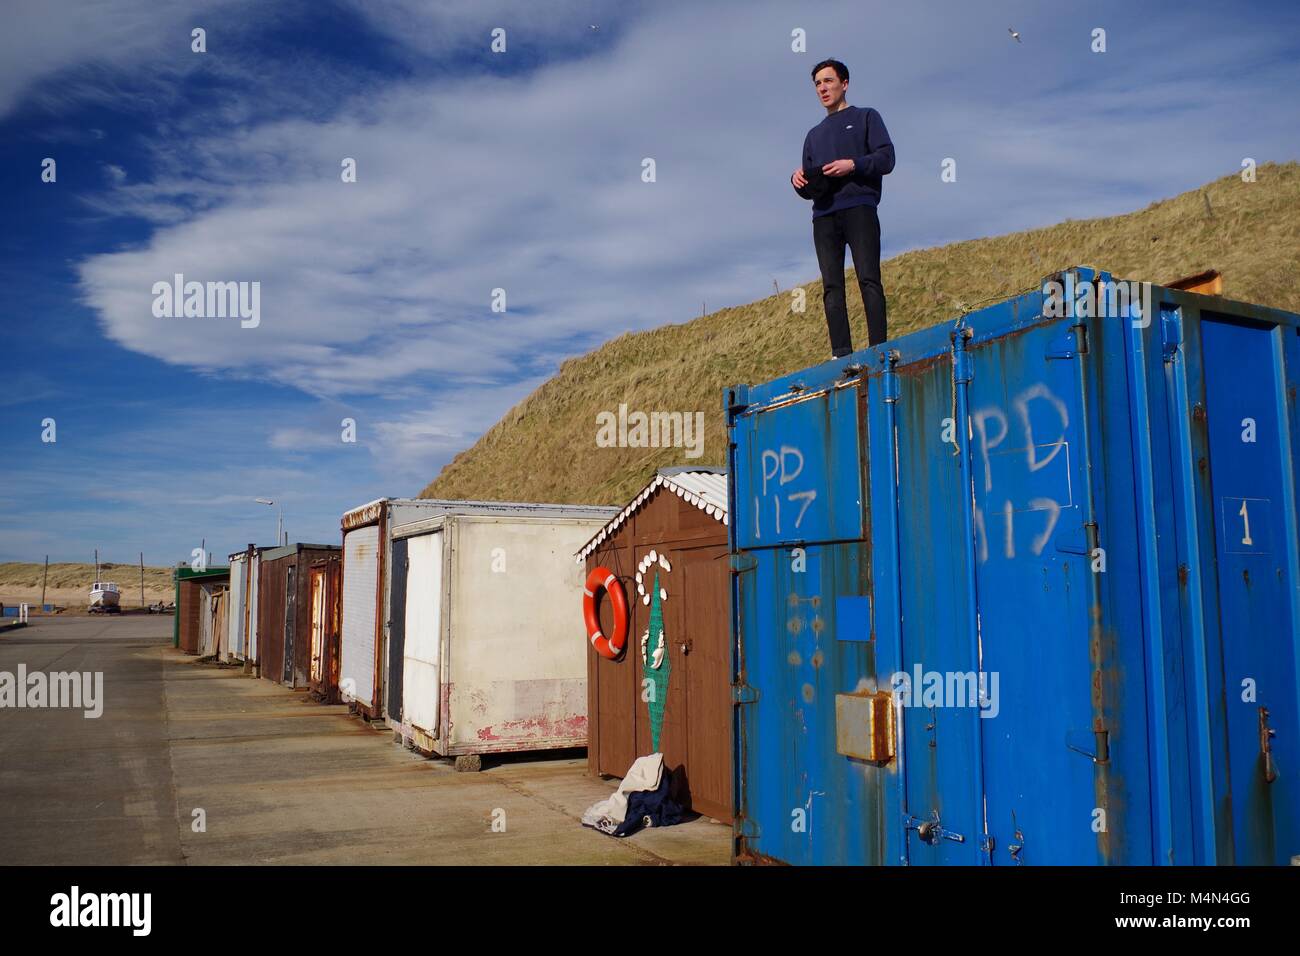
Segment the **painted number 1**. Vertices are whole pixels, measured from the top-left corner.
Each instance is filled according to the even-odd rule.
[[[1247,502],[1243,500],[1241,508],[1238,513],[1243,518],[1244,528],[1244,535],[1242,539],[1241,544],[1245,546],[1253,546],[1253,542],[1250,535],[1249,518],[1247,508]]]

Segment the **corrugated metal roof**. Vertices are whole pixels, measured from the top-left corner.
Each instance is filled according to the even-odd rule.
[[[264,550],[260,558],[264,561],[274,561],[297,553],[303,550],[328,551],[340,552],[342,548],[338,545],[315,544],[298,542],[277,548]]]
[[[650,483],[641,491],[583,547],[575,558],[581,564],[589,553],[606,540],[662,486],[704,511],[724,525],[728,523],[727,503],[728,499],[728,477],[725,469],[692,469],[688,467],[662,468]]]
[[[607,519],[617,514],[619,509],[612,506],[576,505],[478,501],[457,501],[420,499],[439,506],[432,513],[413,520],[394,524],[391,535],[396,538],[408,537],[433,530],[447,517],[484,517],[574,519]]]

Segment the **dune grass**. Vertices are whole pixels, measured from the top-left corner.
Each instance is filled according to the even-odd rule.
[[[726,444],[721,392],[732,384],[761,382],[830,358],[819,280],[805,284],[806,311],[793,313],[791,290],[682,323],[620,336],[588,354],[565,362],[556,375],[508,412],[470,448],[456,456],[422,492],[423,497],[622,504],[663,465],[724,463]],[[1300,163],[1260,165],[1255,183],[1245,183],[1235,174],[1124,216],[1068,221],[1051,227],[907,252],[882,264],[892,338],[955,317],[976,303],[995,301],[1036,287],[1045,275],[1074,265],[1094,265],[1123,278],[1163,283],[1210,268],[1222,271],[1225,297],[1300,312]],[[682,448],[599,448],[596,443],[598,412],[616,412],[620,403],[645,411],[702,411],[706,422],[703,456],[690,461]],[[856,346],[866,345],[862,303],[850,268],[847,278],[849,310]]]

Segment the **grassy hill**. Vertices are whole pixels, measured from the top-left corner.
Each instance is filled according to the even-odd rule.
[[[473,446],[455,457],[421,494],[425,497],[623,504],[659,466],[726,462],[721,390],[732,384],[761,382],[830,358],[819,280],[806,285],[806,312],[792,313],[790,291],[682,323],[620,336],[587,355],[564,362],[558,373],[512,409]],[[892,338],[954,317],[977,302],[994,301],[1037,287],[1044,275],[1072,265],[1096,265],[1124,278],[1165,282],[1213,267],[1223,273],[1226,297],[1296,311],[1300,304],[1300,163],[1260,165],[1256,183],[1243,183],[1237,174],[1126,215],[1082,221],[1069,220],[1051,227],[905,253],[882,264]],[[691,462],[680,448],[597,448],[597,412],[617,410],[620,403],[645,411],[703,410],[706,424],[703,456]],[[847,298],[856,346],[865,346],[864,308],[849,269]]]

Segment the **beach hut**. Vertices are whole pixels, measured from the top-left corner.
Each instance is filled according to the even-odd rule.
[[[389,604],[387,720],[404,739],[421,752],[456,758],[457,769],[478,770],[482,754],[586,746],[587,706],[585,653],[573,615],[582,598],[582,569],[574,564],[572,554],[618,510],[605,507],[494,502],[439,502],[414,519],[391,525],[391,588]]]
[[[306,688],[309,683],[311,666],[312,620],[311,568],[313,563],[339,553],[341,549],[335,545],[297,543],[262,551],[259,564],[258,626],[260,676],[293,688]]]
[[[599,624],[599,639],[587,643],[588,713],[588,768],[592,774],[622,777],[638,757],[662,752],[677,801],[722,822],[732,821],[732,725],[727,480],[725,469],[687,467],[663,469],[584,545],[576,555],[585,568],[594,621]],[[615,609],[624,606],[627,610],[622,641]],[[576,624],[578,611],[575,605],[568,613]]]
[[[174,646],[189,654],[200,655],[203,644],[204,619],[210,614],[212,593],[215,588],[228,585],[229,567],[215,567],[197,571],[185,563],[174,569],[173,577],[175,590],[176,615],[174,621]]]

